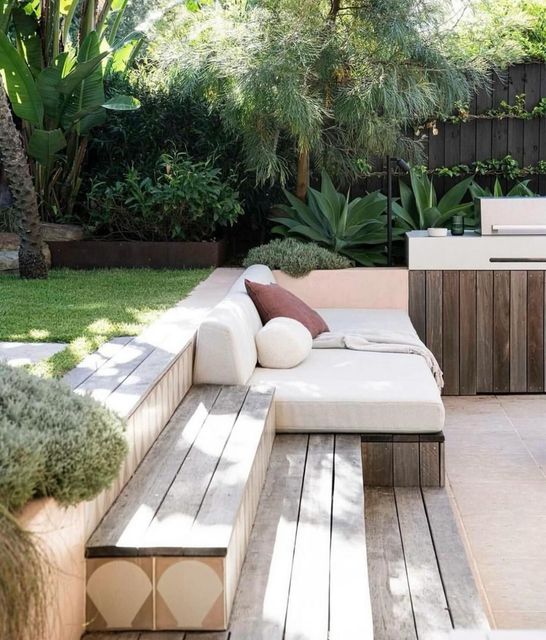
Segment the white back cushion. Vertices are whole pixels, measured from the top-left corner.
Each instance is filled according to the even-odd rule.
[[[228,294],[229,295],[233,293],[242,293],[246,294],[245,279],[262,284],[275,284],[276,282],[275,278],[270,268],[264,265],[257,264],[248,267],[232,286]]]
[[[255,335],[262,327],[261,321],[254,305],[246,293],[230,293],[210,312],[201,324],[198,330],[194,371],[194,382],[213,384],[246,384],[257,364],[257,353],[255,343]]]
[[[269,267],[262,265],[252,265],[236,281],[224,299],[209,313],[201,324],[198,331],[194,369],[194,383],[199,384],[246,384],[257,364],[257,354],[255,342],[255,336],[262,327],[259,315],[245,288],[245,279],[264,284],[275,283],[275,279]]]

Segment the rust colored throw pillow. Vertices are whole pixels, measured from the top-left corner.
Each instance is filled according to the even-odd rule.
[[[276,284],[262,284],[245,280],[246,289],[256,308],[264,325],[273,318],[282,317],[291,318],[300,322],[309,330],[313,338],[324,332],[329,331],[328,326],[320,315],[295,295]]]

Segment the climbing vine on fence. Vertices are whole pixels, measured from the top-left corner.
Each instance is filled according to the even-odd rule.
[[[476,114],[471,113],[469,104],[457,104],[452,114],[441,114],[416,128],[416,134],[418,135],[429,129],[433,136],[438,134],[437,123],[461,124],[477,120],[497,120],[512,119],[529,120],[546,116],[546,97],[542,97],[532,108],[528,109],[525,104],[526,93],[516,94],[513,105],[504,100],[500,102],[499,106]]]
[[[542,160],[535,164],[531,165],[521,166],[517,160],[510,155],[508,155],[500,159],[490,159],[478,161],[468,164],[459,164],[451,166],[442,166],[430,169],[424,165],[420,165],[413,167],[419,172],[442,177],[459,177],[475,175],[486,176],[497,176],[512,180],[538,175],[546,175],[546,160]],[[379,171],[375,172],[366,170],[369,165],[362,165],[361,169],[363,177],[373,177],[386,175],[386,171]]]

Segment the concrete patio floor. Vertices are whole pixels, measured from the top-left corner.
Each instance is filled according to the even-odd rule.
[[[493,627],[501,629],[546,629],[546,396],[444,397],[446,409],[446,464],[449,487],[455,502]]]

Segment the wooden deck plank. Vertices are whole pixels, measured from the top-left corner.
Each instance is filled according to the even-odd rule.
[[[174,335],[170,334],[165,340],[169,347],[154,347],[150,354],[134,368],[132,372],[123,380],[116,393],[109,397],[106,403],[108,407],[121,415],[129,415],[145,397],[150,388],[163,378],[178,358],[183,358],[186,350],[192,351],[193,343],[184,332],[180,331]],[[165,410],[170,405],[167,401],[161,404]],[[188,360],[193,361],[192,352]]]
[[[333,498],[332,503],[332,526],[330,560],[330,631],[329,640],[345,640],[352,637],[365,640],[373,638],[373,622],[370,602],[366,552],[366,540],[364,524],[364,492],[362,478],[361,436],[337,435],[335,439]]]
[[[454,628],[489,629],[488,621],[480,602],[480,598],[471,569],[466,558],[466,552],[451,507],[448,494],[445,490],[429,488],[423,488],[422,493],[440,571]]]
[[[195,386],[190,391],[133,476],[95,532],[91,537],[87,546],[87,557],[100,556],[135,555],[149,526],[170,486],[184,462],[191,448],[218,396],[220,388],[212,386]]]
[[[196,549],[217,547],[226,550],[230,542],[236,517],[243,500],[245,490],[264,432],[268,415],[272,405],[274,388],[264,391],[250,388],[213,476],[186,543],[189,546]]]
[[[105,402],[110,395],[132,374],[134,370],[144,362],[150,355],[153,351],[155,347],[145,342],[134,339],[120,350],[94,374],[77,387],[76,392],[83,394],[88,394],[98,401]]]
[[[123,347],[131,342],[135,338],[131,337],[115,337],[99,347],[99,349],[85,358],[73,369],[63,376],[63,381],[67,384],[74,390],[86,380],[94,374],[120,351]]]
[[[395,488],[395,497],[409,586],[417,633],[419,640],[436,640],[441,633],[448,633],[453,629],[431,539],[421,494],[420,488]]]
[[[304,638],[313,638],[313,640],[328,640],[328,611],[329,575],[330,537],[333,472],[334,435],[312,435],[309,439],[309,443],[296,540],[285,631],[285,640],[300,640]]]
[[[260,501],[231,617],[230,629],[233,640],[282,640],[284,631],[300,502],[307,450],[308,436],[300,435],[278,435],[275,440],[266,481]]]
[[[381,488],[365,488],[365,514],[368,568],[373,617],[374,640],[416,640],[417,636],[413,617],[405,564],[397,516],[393,489]]]
[[[148,556],[160,553],[164,555],[184,555],[186,550],[185,541],[200,508],[209,485],[247,394],[248,387],[222,387],[221,391],[182,466],[171,485],[146,534],[143,545]]]

